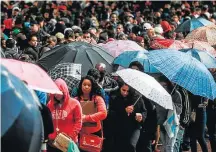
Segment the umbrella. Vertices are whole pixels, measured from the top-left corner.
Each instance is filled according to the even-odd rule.
[[[26,82],[30,88],[34,90],[38,90],[44,92],[56,94],[62,94],[62,93],[53,81],[44,70],[43,70],[38,66],[34,64],[11,59],[1,59],[1,62],[10,72],[18,77],[22,80]]]
[[[153,40],[150,44],[150,47],[154,49],[167,49],[165,48],[174,49],[180,49],[189,48],[185,43],[179,40],[167,39],[157,39]]]
[[[202,51],[195,49],[182,49],[178,51],[184,52],[191,55],[192,56],[201,62],[208,68],[216,68],[216,59],[210,54],[208,52]]]
[[[188,40],[195,40],[207,42],[211,45],[216,45],[216,25],[208,25],[210,26],[206,26],[200,27],[194,30],[190,33],[187,35],[185,39]]]
[[[116,64],[117,64],[123,67],[128,68],[131,62],[136,61],[140,62],[143,66],[144,68],[144,72],[149,73],[159,73],[159,71],[151,65],[150,64],[148,60],[148,58],[146,54],[147,54],[147,52],[139,51],[127,51],[125,52],[124,52],[114,59],[113,63]]]
[[[106,69],[108,72],[112,72],[112,63],[114,58],[105,51],[102,47],[84,42],[73,42],[68,44],[62,45],[51,50],[46,53],[39,59],[38,64],[46,70],[48,71],[55,66],[60,63],[66,63],[66,62],[82,64],[82,76],[86,75],[89,69],[94,68],[97,63],[102,63],[106,64]]]
[[[192,93],[196,95],[198,95],[211,99],[215,99],[216,97],[216,84],[211,74],[205,66],[205,65],[200,62],[195,58],[190,55],[189,54],[178,51],[158,50],[154,50],[156,51],[151,51],[148,55],[150,63],[166,76],[169,80],[179,85],[188,90]]]
[[[56,80],[58,78],[62,78],[66,83],[68,87],[70,94],[72,93],[73,88],[78,86],[81,78],[81,66],[80,64],[66,63],[62,63],[55,66],[55,67],[48,71],[48,73],[53,80]]]
[[[184,22],[177,27],[175,31],[176,32],[190,32],[200,27],[208,25],[212,25],[215,24],[203,18],[192,18],[194,19],[184,21]]]
[[[97,44],[99,45],[106,49],[108,53],[114,57],[116,57],[125,51],[143,51],[147,52],[143,47],[139,46],[136,42],[129,40],[114,40],[116,41],[111,41],[105,44],[99,43],[101,44]]]
[[[172,103],[172,99],[170,94],[152,77],[147,74],[144,73],[137,70],[131,69],[124,69],[116,72],[116,74],[120,76],[126,84],[130,85],[133,88],[139,92],[147,98],[153,101],[166,109],[173,109]]]
[[[41,146],[42,128],[42,120],[41,115],[39,109],[39,102],[36,96],[30,91],[28,89],[24,83],[18,78],[12,74],[2,65],[1,65],[1,143],[1,147],[2,151],[9,152],[15,151],[30,152],[36,152],[40,151]]]
[[[194,40],[184,40],[184,43],[188,46],[190,46],[187,48],[192,48],[204,51],[206,51],[215,57],[216,57],[216,50],[207,42],[200,41]]]

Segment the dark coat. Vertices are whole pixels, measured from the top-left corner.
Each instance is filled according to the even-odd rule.
[[[145,119],[147,114],[146,114],[147,112],[144,103],[144,102],[141,97],[134,107],[134,111],[128,116],[128,115],[125,110],[126,107],[129,106],[133,105],[135,102],[139,97],[137,94],[130,97],[128,97],[124,98],[120,93],[120,90],[118,90],[116,94],[111,95],[110,100],[110,106],[109,113],[112,117],[114,121],[115,130],[117,134],[123,134],[131,132],[134,130],[139,129],[141,129],[141,126]],[[136,113],[141,113],[143,117],[143,121],[140,122],[136,121],[135,117]]]

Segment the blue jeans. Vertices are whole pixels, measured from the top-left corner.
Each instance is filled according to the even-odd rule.
[[[179,128],[179,125],[178,127],[177,125],[176,130],[174,134],[174,137],[170,138],[169,137],[165,129],[161,127],[160,133],[160,137],[163,145],[164,146],[163,149],[164,147],[164,152],[174,152],[174,146],[177,136]]]
[[[181,145],[183,142],[183,138],[185,129],[181,127],[179,127],[179,130],[177,134],[176,140],[174,146],[173,152],[179,152]]]
[[[193,122],[190,126],[190,130],[191,150],[193,152],[197,152],[197,141],[196,143],[197,139],[199,143],[203,152],[208,152],[207,144],[205,139],[204,136],[206,123],[207,119],[206,110],[205,108],[197,108],[196,111],[196,119],[194,124]]]

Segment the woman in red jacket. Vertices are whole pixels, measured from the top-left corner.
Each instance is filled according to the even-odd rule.
[[[87,75],[86,77],[82,78],[82,80],[80,82],[78,90],[78,96],[75,98],[79,100],[82,105],[85,105],[85,101],[87,104],[87,101],[93,101],[95,104],[96,108],[96,112],[92,114],[90,114],[82,115],[82,120],[83,124],[88,123],[96,123],[93,126],[83,125],[81,132],[86,133],[90,133],[95,134],[101,136],[101,121],[105,119],[107,115],[106,107],[105,104],[104,100],[100,95],[100,89],[93,77]],[[84,111],[83,109],[83,113],[87,113]]]
[[[50,100],[47,105],[51,112],[54,126],[54,133],[50,134],[49,136],[49,140],[52,141],[56,138],[57,134],[62,132],[66,134],[71,137],[74,142],[77,143],[78,141],[78,134],[80,131],[82,127],[82,110],[79,102],[75,99],[70,98],[68,88],[64,80],[58,78],[55,82],[59,89],[62,91],[63,95],[59,95],[55,94],[56,95],[50,95]],[[48,146],[48,152],[59,152],[61,151],[52,147]]]

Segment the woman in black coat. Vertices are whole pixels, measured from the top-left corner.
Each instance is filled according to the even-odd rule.
[[[140,134],[141,126],[144,121],[146,117],[146,109],[141,95],[137,93],[129,86],[123,82],[119,81],[119,88],[115,93],[111,95],[110,102],[110,106],[109,113],[113,118],[113,125],[115,140],[114,148],[116,152],[134,152],[136,151],[136,147]]]

